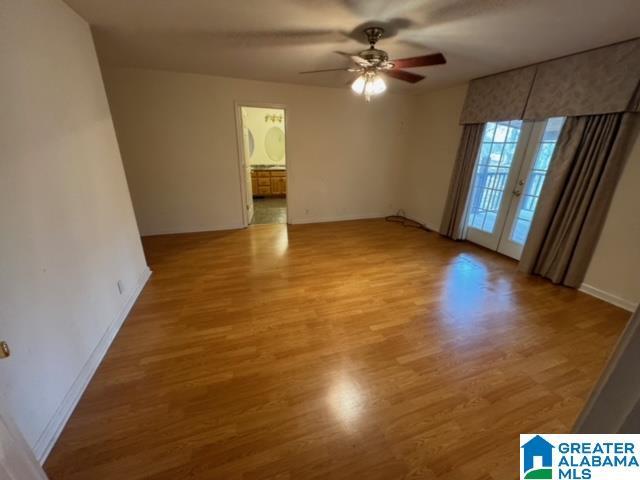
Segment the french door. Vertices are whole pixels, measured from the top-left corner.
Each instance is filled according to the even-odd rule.
[[[514,258],[519,259],[528,234],[549,164],[564,121],[564,117],[557,117],[537,122],[525,122],[518,120],[486,123],[482,141],[476,162],[469,201],[467,209],[466,234],[468,240]]]

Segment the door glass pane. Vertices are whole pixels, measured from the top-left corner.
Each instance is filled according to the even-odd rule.
[[[555,117],[548,120],[541,140],[537,149],[533,165],[521,196],[516,218],[510,234],[510,240],[519,244],[524,244],[527,238],[531,224],[549,165],[561,130],[564,123],[564,117]]]
[[[512,120],[514,121],[490,122],[485,125],[484,135],[477,162],[474,180],[470,200],[467,226],[489,233],[493,233],[509,172],[515,153],[522,127],[522,120]]]

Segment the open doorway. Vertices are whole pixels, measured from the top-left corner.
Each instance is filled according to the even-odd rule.
[[[245,225],[256,224],[270,224],[287,223],[287,168],[285,131],[286,113],[284,108],[258,106],[238,105],[239,112],[242,145],[241,162],[243,193],[243,205]]]

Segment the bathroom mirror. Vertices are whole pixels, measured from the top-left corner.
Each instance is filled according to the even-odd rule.
[[[284,132],[281,128],[273,126],[268,130],[265,136],[265,150],[269,158],[276,163],[282,163],[285,155],[285,141]]]

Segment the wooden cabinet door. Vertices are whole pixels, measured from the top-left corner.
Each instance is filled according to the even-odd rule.
[[[252,177],[251,181],[252,187],[252,191],[254,195],[257,194],[258,190],[258,180],[256,177]]]
[[[280,195],[283,193],[282,190],[282,182],[280,177],[272,177],[271,180],[271,193],[274,195]]]

